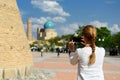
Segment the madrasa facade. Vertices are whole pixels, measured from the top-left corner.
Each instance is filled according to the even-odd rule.
[[[47,40],[53,38],[57,36],[57,33],[54,28],[54,23],[53,22],[49,20],[50,21],[48,21],[44,24],[44,28],[37,28],[37,40]]]
[[[54,28],[54,23],[53,22],[49,20],[49,21],[46,22],[43,26],[43,28],[38,27],[37,30],[37,40],[47,40],[53,38],[57,36],[57,33]],[[27,35],[28,41],[33,41],[36,39],[33,38],[32,31],[32,23],[31,19],[28,19],[27,22]]]

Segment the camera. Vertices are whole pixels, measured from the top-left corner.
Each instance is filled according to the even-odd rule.
[[[73,42],[83,42],[81,37],[74,37],[72,38]]]
[[[82,37],[78,36],[78,34],[76,33],[71,37],[70,41],[74,40],[72,41],[75,42],[85,42],[83,41],[82,41]]]

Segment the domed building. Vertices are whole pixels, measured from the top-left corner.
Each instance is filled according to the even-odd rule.
[[[44,28],[37,28],[37,39],[40,40],[45,40],[56,37],[57,36],[57,32],[55,32],[54,27],[54,23],[52,21],[48,21],[44,24]]]

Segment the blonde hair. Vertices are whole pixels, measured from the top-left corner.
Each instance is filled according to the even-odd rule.
[[[91,48],[92,48],[92,52],[90,56],[89,57],[89,63],[88,64],[90,65],[95,63],[95,57],[96,59],[95,54],[95,42],[97,34],[96,29],[96,28],[91,25],[86,25],[83,29],[82,33],[83,35],[84,37],[85,35],[86,41],[87,42],[89,43]]]

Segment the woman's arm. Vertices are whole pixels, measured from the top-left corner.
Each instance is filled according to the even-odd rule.
[[[68,45],[70,52],[70,63],[73,65],[77,64],[78,60],[78,56],[77,52],[74,52],[74,42],[72,41],[70,41]]]
[[[73,65],[77,64],[79,59],[78,58],[78,54],[75,52],[71,52],[70,55],[70,63]]]

